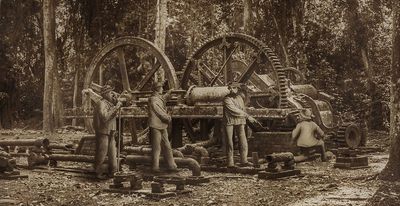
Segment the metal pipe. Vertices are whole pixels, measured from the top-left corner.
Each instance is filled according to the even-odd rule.
[[[221,87],[198,87],[192,86],[194,87],[189,88],[185,96],[187,104],[192,105],[196,103],[221,103],[223,99],[229,92],[228,87],[225,86]]]
[[[286,153],[275,153],[268,155],[266,155],[266,158],[265,158],[268,163],[285,162],[289,161],[294,160],[294,156],[293,153],[289,152],[284,152]]]
[[[184,158],[174,157],[174,159],[176,163],[179,168],[187,168],[191,170],[192,172],[192,176],[201,176],[201,168],[199,163],[195,160],[191,158]],[[152,162],[152,157],[150,156],[132,155],[128,155],[125,159],[126,164],[141,164],[150,165]],[[166,164],[166,163],[163,157],[160,157],[160,163],[162,164]]]
[[[144,146],[125,146],[123,149],[123,151],[127,152],[128,154],[132,154],[147,155],[151,155],[152,153],[152,148],[151,148]],[[184,156],[182,152],[175,149],[173,149],[172,152],[174,157],[179,157],[183,158]]]
[[[95,162],[95,158],[94,156],[84,155],[66,154],[50,154],[52,155],[48,155],[48,160],[61,161],[80,162],[94,163]]]
[[[7,140],[0,140],[0,146],[33,146],[42,147],[40,146],[46,147],[49,145],[50,141],[46,138],[41,138],[43,139],[25,139]]]
[[[71,144],[54,144],[52,143],[46,148],[51,149],[56,149],[69,150],[67,151],[73,150],[73,145]]]

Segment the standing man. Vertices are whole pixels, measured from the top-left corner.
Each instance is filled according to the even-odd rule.
[[[227,164],[228,167],[235,167],[233,156],[233,138],[234,130],[239,138],[240,150],[240,157],[241,166],[249,166],[253,165],[247,160],[248,151],[248,147],[245,130],[246,120],[247,119],[251,122],[257,122],[254,118],[248,115],[245,111],[244,94],[241,87],[243,85],[239,83],[230,83],[228,86],[230,93],[226,95],[223,101],[223,121],[225,125],[226,133],[226,143],[228,163]]]
[[[171,96],[171,89],[166,94],[162,95],[163,91],[163,82],[156,82],[154,86],[152,95],[149,99],[148,106],[148,113],[149,117],[148,122],[150,129],[150,141],[152,145],[152,170],[157,173],[160,172],[159,161],[160,154],[162,148],[163,152],[165,161],[167,162],[169,171],[175,172],[179,170],[177,170],[177,166],[173,158],[172,148],[168,138],[168,133],[167,128],[171,120],[171,116],[167,113],[166,108],[166,100]]]
[[[112,92],[113,88],[108,85],[102,87],[100,94],[101,99],[94,100],[95,102],[93,124],[95,132],[96,140],[95,166],[96,177],[100,179],[106,179],[108,175],[108,177],[112,177],[117,170],[117,152],[116,143],[114,135],[116,130],[116,116],[119,109],[122,105],[122,102],[118,101],[114,93]],[[90,95],[94,95],[92,89],[82,91],[86,94]],[[108,164],[104,164],[106,156],[108,159]]]
[[[324,135],[323,131],[316,123],[312,121],[312,114],[310,110],[306,109],[307,110],[302,110],[300,113],[300,117],[299,122],[296,126],[296,127],[292,132],[292,142],[296,141],[297,139],[297,146],[301,149],[313,147],[318,147],[319,150],[321,154],[321,160],[324,162],[328,161],[327,160],[325,152],[325,148],[323,139]]]

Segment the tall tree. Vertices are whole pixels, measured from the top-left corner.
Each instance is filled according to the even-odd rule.
[[[44,85],[43,112],[43,130],[47,132],[51,132],[54,130],[53,119],[53,90],[54,74],[56,70],[56,53],[55,30],[55,1],[51,0],[43,0],[43,32],[44,42],[45,64],[45,78]]]
[[[388,180],[400,180],[400,1],[393,1],[393,18],[392,51],[392,71],[390,93],[391,93],[390,102],[391,107],[390,118],[390,131],[391,147],[389,156],[389,160],[385,168],[381,173],[381,179]]]
[[[157,12],[155,30],[155,45],[163,51],[165,50],[166,29],[167,23],[168,13],[167,6],[168,0],[157,0]],[[160,68],[155,75],[157,81],[164,81],[164,71]]]
[[[251,30],[250,27],[251,19],[251,15],[252,11],[251,8],[252,4],[251,0],[243,0],[243,27],[244,31],[246,34],[250,34]]]

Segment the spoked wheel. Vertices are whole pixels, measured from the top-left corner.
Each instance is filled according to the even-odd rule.
[[[171,63],[164,53],[160,50],[150,41],[136,37],[126,36],[115,39],[103,47],[92,60],[85,77],[84,85],[84,89],[90,88],[92,82],[101,85],[107,83],[115,87],[115,91],[119,93],[126,91],[130,92],[135,91],[146,91],[150,92],[154,81],[159,81],[163,79],[167,82],[166,89],[179,87],[175,71]],[[135,120],[132,124],[137,135],[146,130],[147,125],[145,120]],[[83,97],[83,104],[84,110],[88,112],[92,109],[89,97]],[[85,125],[88,130],[93,132],[92,119],[85,119]],[[102,72],[99,72],[101,67]]]
[[[181,85],[182,89],[187,89],[193,85],[208,87],[219,86],[226,86],[230,82],[238,82],[247,84],[252,91],[268,92],[272,95],[268,98],[260,98],[251,103],[252,107],[284,108],[288,107],[287,94],[288,87],[287,82],[286,73],[275,53],[260,41],[250,36],[242,34],[228,34],[209,39],[202,45],[191,54],[185,65]],[[191,139],[201,139],[196,135],[203,132],[197,132],[198,124],[193,124],[200,121],[195,121],[191,119],[185,122],[185,128]],[[207,131],[209,128],[201,129]]]

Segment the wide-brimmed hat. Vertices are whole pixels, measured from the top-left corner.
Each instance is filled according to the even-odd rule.
[[[311,120],[314,116],[311,111],[312,110],[306,109],[302,110],[300,112],[300,118],[303,120]]]
[[[240,88],[244,85],[242,83],[234,82],[230,82],[228,85],[228,89],[236,88]]]
[[[103,95],[109,92],[114,90],[114,88],[112,86],[108,85],[104,85],[101,89],[100,94]]]

